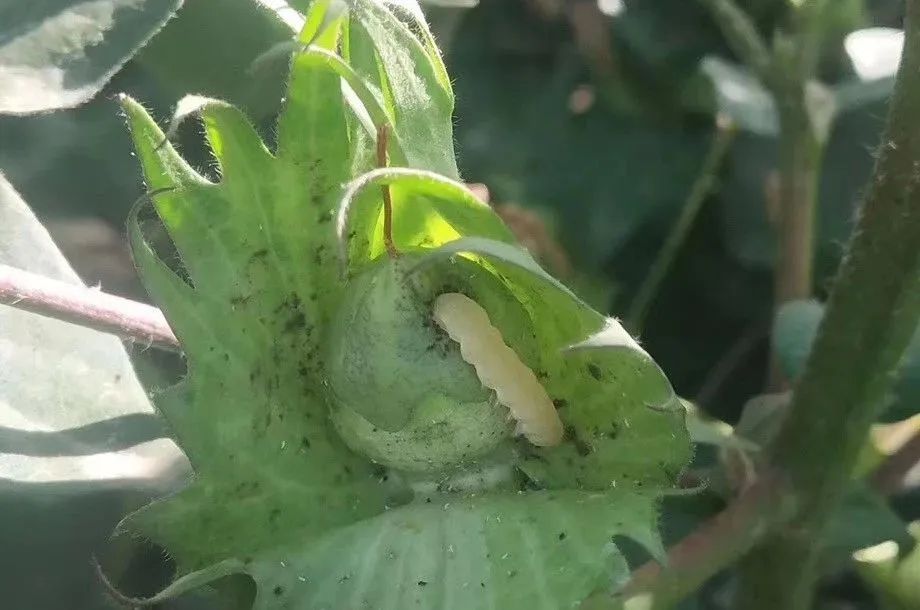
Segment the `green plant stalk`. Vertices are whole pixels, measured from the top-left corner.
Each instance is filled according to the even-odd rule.
[[[795,30],[798,47],[798,65],[802,74],[811,75],[816,73],[820,59],[822,45],[825,41],[824,30],[827,12],[834,9],[836,4],[833,0],[807,0],[794,9],[791,27]]]
[[[728,120],[724,121],[719,120],[716,132],[699,174],[694,183],[678,218],[674,223],[662,247],[639,288],[630,306],[627,318],[627,327],[635,334],[640,334],[643,328],[646,316],[662,284],[677,257],[678,252],[686,240],[702,207],[715,185],[718,171],[722,164],[737,131],[736,126]]]
[[[861,215],[838,274],[816,342],[803,375],[795,389],[789,414],[771,451],[774,467],[788,476],[800,507],[795,518],[743,561],[736,606],[748,610],[784,609],[803,610],[809,606],[817,576],[817,552],[828,515],[845,491],[862,444],[886,392],[891,387],[893,372],[920,318],[920,133],[915,128],[920,118],[920,10],[917,0],[907,1],[906,42],[881,150]]]
[[[775,302],[780,304],[790,300],[809,297],[812,291],[814,230],[818,179],[823,153],[823,144],[814,127],[806,102],[806,86],[815,71],[820,40],[820,20],[828,4],[824,0],[808,2],[793,13],[793,36],[777,36],[772,51],[758,32],[752,20],[733,0],[700,0],[709,10],[733,50],[771,92],[777,104],[780,126],[780,141],[778,251],[775,275]]]
[[[816,72],[822,36],[821,23],[828,4],[825,0],[811,0],[795,9],[792,16],[793,34],[789,37],[780,35],[774,43],[772,82],[765,82],[771,89],[777,105],[780,125],[779,210],[777,260],[775,270],[774,299],[777,307],[791,300],[808,298],[812,295],[813,281],[815,221],[818,193],[818,183],[823,158],[825,137],[818,134],[807,104],[807,85]]]
[[[735,53],[765,82],[772,80],[772,57],[766,42],[757,31],[756,26],[744,10],[739,7],[733,0],[699,0],[707,7],[728,41]]]
[[[815,133],[805,105],[804,82],[792,75],[791,82],[780,85],[784,90],[775,92],[780,108],[780,123],[779,220],[777,230],[777,258],[774,276],[774,300],[777,306],[792,300],[809,298],[812,292],[813,278],[814,241],[818,180],[824,148]]]

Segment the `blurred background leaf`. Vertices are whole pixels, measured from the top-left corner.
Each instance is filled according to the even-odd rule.
[[[25,114],[74,107],[91,99],[121,67],[170,17],[183,0],[33,0],[29,1],[5,0],[0,4],[0,113]]]
[[[716,93],[717,107],[736,122],[742,129],[761,136],[776,136],[779,132],[779,120],[773,96],[747,68],[731,64],[717,57],[705,57],[701,63],[701,71],[711,79]]]
[[[826,540],[820,560],[825,571],[840,570],[848,565],[852,554],[860,549],[889,540],[894,540],[902,544],[910,543],[911,538],[907,530],[907,525],[890,507],[884,498],[861,484],[854,484],[831,517],[825,537]]]
[[[106,290],[137,298],[144,298],[124,248],[122,235],[128,208],[142,193],[140,175],[123,121],[111,96],[124,90],[143,100],[160,117],[169,116],[176,101],[190,91],[225,99],[241,105],[254,117],[265,135],[270,135],[274,116],[280,106],[282,86],[287,64],[287,56],[256,62],[270,48],[291,38],[292,31],[276,12],[253,0],[198,0],[186,4],[156,37],[115,75],[92,101],[74,109],[26,117],[0,116],[0,167],[16,185],[86,280],[92,283],[102,281]],[[202,144],[197,125],[188,125],[178,135],[184,154],[212,177],[211,159]],[[0,75],[0,90],[6,86]],[[30,3],[10,2],[25,7]]]
[[[881,610],[914,610],[920,606],[920,580],[917,576],[920,572],[920,522],[914,522],[908,527],[913,540],[905,544],[892,539],[858,551],[853,556],[859,574],[877,595]]]
[[[99,608],[106,597],[91,566],[91,557],[105,548],[109,535],[123,514],[158,496],[175,490],[188,472],[184,456],[167,436],[161,420],[156,416],[119,340],[92,330],[7,307],[0,307],[0,444],[0,537],[6,542],[0,570],[3,575],[3,604],[11,608]],[[6,179],[0,173],[0,262],[74,284],[81,282],[37,220]]]
[[[795,380],[801,375],[824,314],[824,306],[814,301],[795,301],[783,305],[778,311],[773,329],[772,338],[774,348],[784,373],[790,379]],[[897,379],[894,389],[883,407],[884,411],[883,420],[888,421],[902,420],[918,412],[920,397],[920,330],[914,335],[905,353],[897,375]]]

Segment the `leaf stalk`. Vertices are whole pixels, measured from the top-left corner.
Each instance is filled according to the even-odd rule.
[[[383,234],[384,244],[387,252],[391,259],[395,259],[399,257],[399,252],[394,243],[393,238],[393,215],[390,185],[384,182],[381,186],[383,204],[383,211],[384,219]],[[378,126],[376,148],[378,169],[388,167],[388,126],[385,124]]]

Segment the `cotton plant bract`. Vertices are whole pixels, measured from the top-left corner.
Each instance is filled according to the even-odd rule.
[[[180,595],[231,574],[246,574],[256,583],[255,609],[545,609],[572,607],[591,593],[624,581],[629,569],[614,540],[628,536],[658,556],[657,500],[672,487],[691,453],[682,408],[661,369],[613,319],[605,319],[535,264],[494,213],[459,182],[452,144],[453,90],[438,51],[416,3],[351,0],[342,12],[319,0],[312,4],[291,61],[290,78],[274,151],[268,149],[242,112],[220,101],[191,96],[180,102],[177,118],[198,115],[220,170],[221,181],[212,184],[182,160],[138,101],[121,99],[150,193],[128,221],[135,264],[154,300],[163,308],[187,355],[188,377],[156,401],[197,473],[186,489],[128,516],[118,529],[163,545],[178,564],[177,579],[150,602]],[[561,445],[540,449],[514,433],[514,423],[431,316],[432,301],[443,292],[460,292],[474,299],[551,396],[566,431]],[[382,191],[392,199],[392,256],[386,249]],[[387,165],[381,168],[375,149],[381,127],[387,134]],[[174,251],[163,254],[162,226]]]

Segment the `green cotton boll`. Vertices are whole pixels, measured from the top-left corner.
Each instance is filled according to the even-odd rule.
[[[495,401],[494,393],[482,385],[473,367],[462,359],[458,345],[433,323],[430,305],[437,295],[452,288],[445,286],[443,269],[409,273],[418,257],[403,253],[398,259],[382,258],[349,282],[349,289],[333,323],[326,370],[331,400],[331,417],[342,439],[354,450],[382,464],[413,472],[437,472],[487,455],[512,434],[513,428],[507,409]]]
[[[376,426],[391,432],[402,429],[409,421],[415,408],[431,394],[442,394],[461,402],[487,402],[490,392],[482,386],[473,368],[462,359],[459,349],[432,321],[431,303],[438,293],[439,285],[428,281],[429,274],[406,274],[414,258],[405,254],[397,259],[383,258],[349,282],[347,294],[336,313],[330,338],[330,353],[328,357],[328,380],[336,403],[347,406]]]
[[[429,395],[417,406],[405,427],[395,432],[390,432],[377,427],[348,407],[341,406],[333,410],[331,417],[336,429],[351,449],[366,456],[375,462],[406,472],[431,473],[472,467],[499,447],[512,435],[514,424],[508,416],[507,410],[490,400],[474,403],[462,403],[448,396],[436,393]]]

